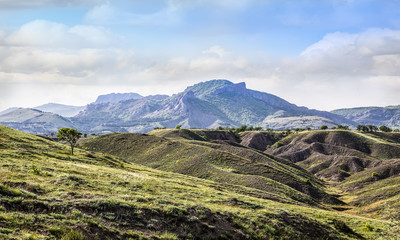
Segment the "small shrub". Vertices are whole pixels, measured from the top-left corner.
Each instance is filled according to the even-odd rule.
[[[34,165],[32,165],[31,168],[31,172],[35,175],[41,175],[41,170],[37,167]]]
[[[376,178],[380,178],[380,174],[375,172],[372,172],[371,176],[372,174],[372,177]]]
[[[64,234],[65,236],[65,230],[58,227],[53,227],[49,229],[48,228],[48,232],[52,235],[58,238],[61,238]]]
[[[60,239],[62,240],[87,240],[87,239],[82,233],[75,230],[71,230]]]
[[[369,231],[374,231],[374,227],[369,223],[367,222],[365,225],[365,229],[367,229]]]
[[[20,194],[21,193],[17,190],[11,188],[7,186],[0,184],[0,195],[11,196],[19,196]]]
[[[284,144],[280,141],[278,141],[275,145],[273,149],[274,150],[278,148],[283,146]]]
[[[174,234],[172,233],[163,233],[159,235],[158,236],[154,235],[153,234],[152,239],[157,240],[175,240],[179,238]]]

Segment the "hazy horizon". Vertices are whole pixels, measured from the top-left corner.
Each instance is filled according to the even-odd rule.
[[[18,106],[16,106],[8,107],[4,109],[0,109],[0,112],[12,108],[16,107],[19,108],[32,108],[48,104],[58,104],[76,106],[85,106],[92,103],[96,101],[97,97],[101,95],[105,95],[119,93],[123,93],[121,94],[128,93],[133,93],[131,92],[108,92],[110,93],[101,94],[97,96],[93,96],[93,100],[84,104],[79,105],[75,105],[67,103],[53,102],[46,102],[42,104],[36,105]],[[362,106],[346,107],[346,108],[365,107],[382,107],[395,106],[400,105],[400,104],[396,104],[398,105],[376,106],[378,105]],[[161,93],[159,94],[171,96],[175,94],[176,94],[180,93],[178,92],[170,94],[165,94]],[[329,111],[341,109],[345,109],[343,108],[336,108],[334,109],[330,109],[324,111]],[[292,103],[302,107],[307,107],[309,106],[304,106],[291,102]],[[148,96],[150,95],[145,95],[138,93],[138,94],[143,96],[144,97]],[[252,90],[256,90],[257,92],[257,89],[250,89]],[[219,80],[223,80],[221,79],[216,79]],[[156,95],[154,94],[149,94],[152,95]],[[322,109],[318,109],[316,110],[320,110]],[[181,92],[184,90],[180,91]]]
[[[94,101],[98,95],[116,92],[134,92],[143,95],[165,94],[170,95],[183,91],[187,86],[213,79],[226,79],[235,83],[246,82],[247,88],[273,94],[299,106],[322,110],[354,107],[400,105],[400,1],[354,0],[298,1],[258,0],[216,1],[204,0],[188,1],[174,0],[132,1],[75,0],[63,1],[56,0],[20,1],[0,0],[0,111],[13,107],[32,107],[52,102],[70,105],[85,105]]]

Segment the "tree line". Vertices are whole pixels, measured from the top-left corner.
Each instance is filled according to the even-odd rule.
[[[369,124],[365,125],[360,124],[362,125],[357,125],[356,129],[359,131],[366,132],[375,132],[379,130],[379,131],[386,132],[390,132],[394,131],[395,132],[399,132],[399,129],[394,129],[394,130],[391,128],[383,125],[378,128],[377,126]]]
[[[309,130],[313,130],[313,129],[309,127],[305,128],[300,128],[280,130],[275,130],[271,128],[262,129],[264,128],[258,126],[254,127],[254,126],[241,125],[240,127],[233,127],[225,126],[227,127],[219,126],[213,130],[221,130],[237,132],[238,133],[248,131],[283,131],[288,133],[295,132],[299,132]],[[357,125],[356,130],[364,132],[374,132],[378,131],[387,132],[399,132],[399,129],[393,129],[383,125],[378,127],[374,125],[369,124],[365,125],[359,124],[361,125]],[[332,126],[330,129],[327,125],[323,125],[318,129],[323,130],[333,129],[344,130],[351,130],[349,126],[348,125],[344,125],[338,124],[340,125]],[[154,129],[156,130],[161,129],[165,129],[168,127],[155,127]],[[174,128],[177,129],[181,129],[182,125],[178,125]],[[197,129],[195,128],[190,128],[193,129]]]

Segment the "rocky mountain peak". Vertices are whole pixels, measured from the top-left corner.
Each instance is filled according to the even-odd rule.
[[[103,103],[113,103],[122,101],[127,100],[136,99],[140,99],[144,97],[136,93],[112,93],[110,94],[100,95],[94,103],[96,104]]]

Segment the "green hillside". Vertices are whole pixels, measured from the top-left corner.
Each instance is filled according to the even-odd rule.
[[[390,221],[378,220],[308,206],[288,198],[276,201],[281,195],[274,195],[257,189],[220,182],[216,182],[175,173],[156,170],[127,162],[124,158],[81,150],[77,150],[74,156],[69,155],[68,147],[33,135],[20,132],[0,125],[0,239],[375,239],[380,236],[389,236]],[[284,186],[280,184],[275,187]]]
[[[329,130],[327,131],[309,131],[291,135],[281,140],[271,148],[267,152],[276,156],[280,156],[293,162],[319,177],[330,181],[345,202],[353,206],[349,212],[382,218],[388,218],[391,211],[399,213],[400,207],[400,133],[385,133],[381,132],[365,133],[354,131]]]
[[[170,136],[170,138],[160,137],[142,134],[124,133],[117,133],[100,136],[81,143],[83,148],[93,151],[98,151],[120,157],[128,161],[144,165],[161,170],[174,172],[215,181],[255,188],[267,192],[266,196],[276,196],[275,201],[289,201],[293,200],[311,205],[318,205],[321,201],[327,203],[340,203],[337,199],[325,193],[322,182],[307,172],[290,162],[283,159],[274,159],[263,153],[230,141],[233,135],[223,131],[192,131],[184,129],[178,131],[170,130],[159,130],[158,135]],[[185,140],[191,138],[197,140]]]

